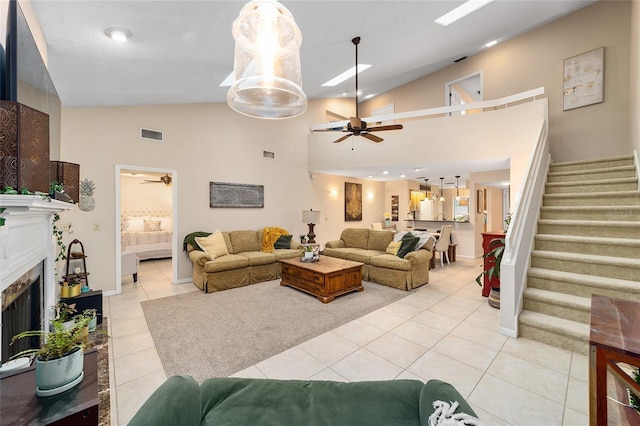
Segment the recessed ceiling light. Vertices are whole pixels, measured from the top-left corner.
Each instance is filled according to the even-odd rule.
[[[131,36],[131,32],[123,28],[113,27],[105,29],[105,33],[106,35],[114,40],[121,42],[127,41]]]
[[[348,93],[347,92],[343,92],[342,95],[343,96],[347,96]]]
[[[370,94],[366,96],[365,95],[365,99],[369,99],[373,97],[374,95],[375,94]]]
[[[373,178],[373,175],[369,175],[368,178]]]
[[[490,47],[495,46],[498,42],[498,40],[493,40],[485,44],[485,47]]]
[[[332,87],[337,85],[343,82],[352,77],[356,75],[356,67],[354,66],[346,71],[331,79],[323,84],[321,85],[324,87],[328,86]],[[367,69],[368,69],[373,65],[366,64],[358,64],[358,75]]]
[[[387,170],[383,170],[382,173],[382,174],[387,175],[389,172]]]
[[[494,1],[495,0],[468,0],[463,4],[444,15],[435,20],[434,22],[444,26],[448,26],[457,21]]]
[[[407,176],[405,174],[401,174],[400,176],[401,178],[405,178]]]
[[[421,168],[415,168],[414,171],[417,172],[421,170]]]

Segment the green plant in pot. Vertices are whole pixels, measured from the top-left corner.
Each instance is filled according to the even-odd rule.
[[[506,237],[492,239],[489,244],[489,251],[483,255],[483,258],[489,259],[490,267],[479,274],[476,278],[478,285],[482,287],[483,283],[482,281],[485,276],[491,282],[493,281],[498,283],[498,286],[491,286],[491,291],[489,295],[488,303],[493,307],[498,308],[500,307],[500,289],[499,285],[501,266],[506,241]],[[512,218],[512,214],[509,214],[505,220],[505,237],[508,230]]]
[[[629,400],[631,407],[633,407],[639,414],[640,412],[640,398],[639,398],[633,394],[630,390],[629,392]],[[635,369],[632,375],[633,379],[636,383],[640,384],[640,368],[636,369]]]
[[[12,358],[35,354],[36,378],[36,395],[44,397],[58,394],[72,388],[81,382],[83,377],[84,348],[88,342],[87,326],[89,322],[89,318],[82,316],[69,328],[65,327],[62,317],[51,321],[53,327],[51,331],[47,332],[40,330],[25,331],[13,337],[12,343],[19,339],[31,337],[40,337],[42,342],[40,349],[31,349],[18,353]]]
[[[89,320],[88,325],[88,329],[89,331],[93,331],[96,329],[97,325],[97,309],[93,308],[89,309],[87,309],[83,310],[81,314],[80,314],[73,318],[77,321],[82,318],[86,318]]]

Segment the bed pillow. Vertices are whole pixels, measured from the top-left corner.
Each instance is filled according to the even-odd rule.
[[[218,230],[206,237],[196,237],[195,240],[198,245],[200,249],[208,254],[214,259],[218,257],[224,256],[229,254],[224,238],[223,234]]]
[[[160,229],[162,231],[172,230],[173,227],[172,218],[168,217],[164,217],[159,220],[161,220]]]
[[[292,235],[283,235],[278,238],[278,239],[274,244],[274,249],[290,249],[292,237]]]
[[[144,218],[130,217],[128,220],[128,224],[129,224],[126,230],[130,232],[144,232]]]
[[[143,219],[144,225],[144,231],[147,232],[154,232],[162,230],[160,229],[161,221],[159,220]]]

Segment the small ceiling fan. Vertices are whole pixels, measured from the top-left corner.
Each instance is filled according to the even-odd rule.
[[[172,181],[172,177],[169,175],[167,174],[163,176],[160,176],[158,180],[149,180],[145,179],[143,183],[163,183],[168,186],[171,185]]]
[[[323,130],[326,131],[337,131],[350,133],[334,141],[333,143],[339,143],[352,136],[362,136],[376,143],[382,142],[383,139],[371,133],[372,132],[391,130],[399,130],[404,128],[401,124],[387,125],[373,127],[369,127],[367,123],[359,118],[358,107],[358,54],[358,46],[360,42],[360,37],[354,37],[351,42],[355,45],[355,52],[356,72],[355,76],[356,94],[355,100],[356,112],[356,117],[350,117],[346,129],[342,128]]]

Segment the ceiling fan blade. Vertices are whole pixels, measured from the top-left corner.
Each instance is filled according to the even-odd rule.
[[[377,136],[370,133],[361,133],[361,137],[362,136],[376,143],[378,143],[383,141],[383,139]]]
[[[367,131],[377,131],[396,130],[400,130],[404,127],[400,124],[396,124],[394,125],[378,126],[376,127],[368,128]]]
[[[343,141],[352,136],[352,134],[347,134],[349,135],[346,135],[340,138],[333,142],[334,143],[339,143]]]

